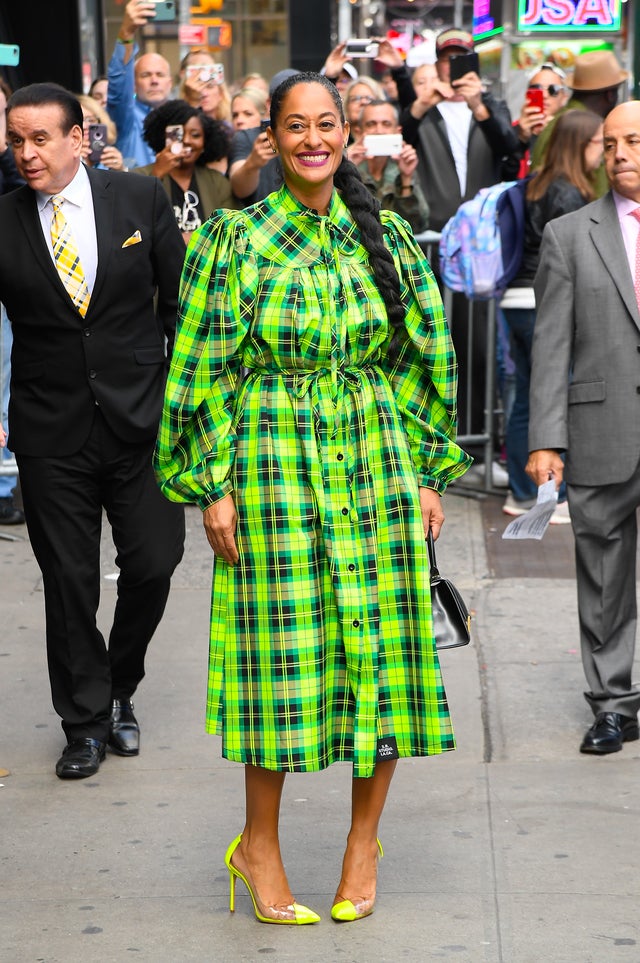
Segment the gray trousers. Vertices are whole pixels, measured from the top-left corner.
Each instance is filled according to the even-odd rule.
[[[635,717],[640,707],[640,691],[633,687],[632,678],[637,622],[636,585],[637,509],[640,505],[640,464],[630,479],[624,483],[597,487],[567,485],[567,492],[575,540],[579,624],[583,667],[589,688],[585,695],[594,713],[606,711]]]

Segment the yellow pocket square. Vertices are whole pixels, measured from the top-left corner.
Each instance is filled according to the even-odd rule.
[[[122,245],[123,249],[141,242],[142,238],[140,231],[136,230],[130,237],[126,239]]]

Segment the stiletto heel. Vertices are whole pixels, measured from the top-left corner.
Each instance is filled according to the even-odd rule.
[[[334,921],[341,922],[351,922],[364,918],[372,913],[375,905],[375,894],[373,898],[354,901],[347,899],[341,900],[333,905],[331,911],[331,916]],[[376,853],[376,862],[384,856],[383,848],[380,839],[377,838],[378,855]]]
[[[304,905],[294,902],[281,909],[271,906],[267,907],[262,904],[248,879],[232,864],[231,859],[242,838],[242,833],[228,847],[225,857],[225,863],[229,871],[230,879],[230,911],[234,913],[235,903],[235,884],[236,878],[241,879],[245,885],[251,898],[256,917],[260,922],[268,923],[302,925],[314,923],[320,921],[320,916]]]

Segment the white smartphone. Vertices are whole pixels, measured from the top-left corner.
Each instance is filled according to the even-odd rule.
[[[354,38],[346,41],[345,55],[351,58],[374,58],[378,55],[379,47],[378,42],[367,39],[358,39]]]
[[[400,154],[402,147],[402,133],[395,134],[371,134],[365,135],[363,141],[368,157],[393,156]]]

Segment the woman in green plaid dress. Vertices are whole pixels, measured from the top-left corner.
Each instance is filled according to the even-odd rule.
[[[379,821],[397,757],[435,754],[455,747],[432,631],[425,532],[429,525],[437,537],[444,518],[439,499],[448,482],[465,472],[469,459],[455,443],[456,364],[436,283],[406,223],[392,212],[382,212],[343,153],[348,133],[336,87],[317,74],[301,74],[284,81],[272,99],[269,139],[283,166],[285,186],[246,211],[216,211],[190,244],[182,278],[179,322],[156,454],[156,470],[168,498],[198,503],[215,557],[213,587],[207,729],[221,735],[224,756],[245,764],[247,813],[244,830],[226,854],[232,883],[238,875],[249,887],[258,918],[268,922],[313,922],[319,917],[293,900],[280,855],[277,829],[284,773],[319,770],[338,760],[353,763],[352,821],[332,917],[355,920],[371,913],[375,896]]]

